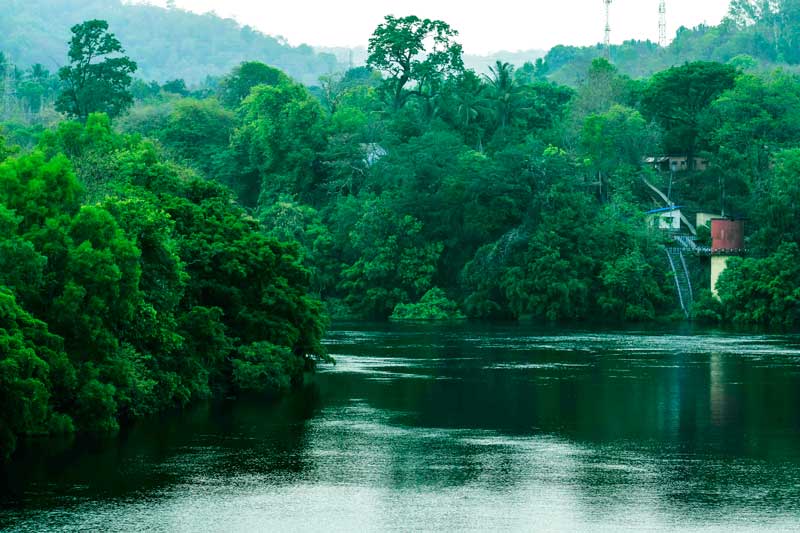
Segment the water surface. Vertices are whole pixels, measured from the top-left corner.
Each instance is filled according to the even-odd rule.
[[[738,334],[690,329],[606,331],[518,325],[464,325],[339,325],[329,334],[328,345],[338,365],[322,368],[306,387],[274,405],[255,398],[211,404],[142,421],[113,439],[27,442],[0,476],[0,529],[15,531],[295,531],[439,530],[640,531],[800,531],[800,336]]]

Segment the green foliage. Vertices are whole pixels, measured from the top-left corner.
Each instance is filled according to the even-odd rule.
[[[230,109],[236,109],[247,98],[254,87],[261,85],[275,86],[290,82],[289,78],[279,70],[262,63],[250,61],[239,64],[233,71],[220,81],[218,89],[218,97],[221,103]]]
[[[225,157],[228,146],[235,127],[235,118],[233,113],[222,108],[218,102],[212,99],[204,100],[185,99],[176,103],[172,111],[167,117],[163,129],[157,134],[177,161],[196,166],[204,175],[211,176],[226,163]]]
[[[800,324],[800,248],[796,242],[782,243],[774,253],[764,258],[730,259],[728,268],[719,279],[717,286],[725,316],[735,322],[760,324],[768,326],[792,328]]]
[[[635,249],[602,266],[600,276],[602,287],[599,292],[598,299],[599,306],[605,317],[631,321],[643,321],[656,319],[656,308],[664,304],[665,298],[658,281],[658,272],[647,260],[640,250]]]
[[[274,203],[265,205],[259,210],[259,217],[267,235],[279,241],[298,244],[298,255],[311,274],[311,286],[318,294],[336,285],[337,267],[334,257],[334,239],[317,210],[310,206],[301,204],[286,196],[281,196]]]
[[[424,294],[417,304],[407,304],[401,303],[396,306],[390,318],[396,320],[446,320],[461,319],[466,318],[460,311],[456,302],[448,299],[444,291],[435,286]]]
[[[440,242],[426,242],[423,233],[423,223],[409,215],[400,215],[379,200],[370,200],[363,206],[363,213],[350,234],[350,243],[358,259],[343,268],[340,288],[344,291],[346,303],[362,315],[377,318],[386,318],[391,314],[397,304],[415,301],[431,288],[442,246]]]
[[[621,73],[636,78],[646,78],[659,71],[696,61],[717,62],[745,70],[766,71],[777,65],[789,65],[793,67],[800,63],[800,54],[797,50],[800,9],[795,0],[733,0],[727,17],[717,26],[702,24],[694,28],[680,27],[671,42],[664,48],[651,41],[628,40],[621,44],[611,46],[610,57]],[[542,62],[551,80],[576,86],[593,59],[603,57],[606,53],[605,47],[599,45],[583,47],[564,46],[559,45],[549,51]]]
[[[703,124],[704,135],[714,156],[714,170],[720,182],[720,189],[705,194],[728,211],[738,212],[747,206],[751,194],[764,203],[756,202],[753,212],[759,218],[768,213],[771,218],[779,212],[773,208],[773,195],[781,194],[775,185],[783,178],[769,179],[773,172],[773,157],[783,149],[795,148],[800,134],[797,123],[800,119],[800,82],[797,76],[781,72],[777,72],[767,76],[742,75],[738,78],[735,87],[720,96],[710,107]],[[771,227],[779,221],[774,219],[770,221],[762,219],[764,224]],[[784,181],[783,185],[792,186]]]
[[[774,155],[773,166],[766,179],[760,188],[756,204],[758,221],[762,227],[757,237],[763,249],[775,242],[789,242],[800,243],[800,229],[797,224],[800,216],[800,183],[798,183],[798,173],[800,173],[800,147],[781,151]]]
[[[47,259],[37,251],[32,243],[18,235],[21,218],[0,203],[0,235],[5,235],[0,242],[0,284],[15,291],[23,301],[31,301],[43,286],[44,282],[44,275]]]
[[[715,324],[724,321],[724,310],[719,299],[716,298],[709,289],[703,289],[695,296],[695,300],[691,311],[692,319],[698,322]]]
[[[0,457],[7,458],[15,448],[16,434],[45,434],[49,431],[51,423],[64,427],[70,427],[69,419],[64,417],[54,420],[57,414],[53,403],[59,399],[50,397],[54,383],[57,379],[61,385],[72,386],[75,378],[74,371],[64,354],[61,339],[49,332],[46,324],[36,319],[20,307],[13,294],[7,288],[0,286]]]
[[[111,132],[107,117],[92,114],[86,124],[65,123],[41,139],[44,152],[65,152],[81,164],[80,179],[104,177],[93,204],[82,204],[82,188],[65,154],[49,158],[40,150],[0,163],[0,406],[2,454],[11,453],[17,435],[65,431],[116,431],[122,421],[213,394],[252,390],[283,392],[325,353],[320,343],[325,326],[320,303],[309,295],[310,273],[300,264],[294,243],[281,244],[263,232],[258,223],[233,201],[230,191],[174,164],[162,162],[151,144]]]
[[[84,124],[74,121],[60,123],[56,131],[46,131],[40,138],[38,146],[48,157],[66,155],[89,201],[97,201],[103,198],[108,191],[109,185],[112,180],[117,158],[132,147],[127,139],[113,135],[109,116],[96,113],[89,116]]]
[[[13,146],[8,146],[6,139],[2,134],[2,130],[0,130],[0,162],[1,162],[11,155],[13,155],[16,151]]]
[[[241,347],[232,360],[233,367],[232,372],[233,383],[242,391],[276,394],[286,392],[291,386],[293,380],[298,380],[303,370],[302,362],[285,347],[277,346],[267,342],[259,342],[250,345]]]
[[[2,200],[7,206],[29,215],[23,217],[26,227],[40,226],[46,218],[56,215],[61,209],[71,212],[77,209],[81,192],[80,186],[77,182],[66,157],[60,156],[47,161],[41,152],[34,152],[31,156],[7,159],[0,168],[0,192]]]
[[[664,145],[666,153],[685,154],[692,158],[702,146],[698,146],[699,125],[703,114],[716,98],[724,92],[734,87],[737,72],[733,67],[716,63],[702,62],[693,62],[658,73],[651,78],[642,95],[642,108],[647,116],[661,125],[664,131]]]
[[[0,120],[10,120],[28,123],[40,123],[51,119],[53,114],[49,112],[61,84],[57,76],[53,75],[40,63],[34,64],[27,68],[21,68],[13,64],[4,53],[0,51]]]
[[[56,110],[84,121],[91,113],[102,112],[113,118],[123,113],[133,102],[133,97],[129,90],[132,80],[132,75],[137,69],[137,64],[125,55],[121,44],[113,34],[108,31],[108,22],[101,20],[89,20],[72,28],[73,35],[70,44],[69,53],[70,65],[59,69],[59,76],[66,87],[56,101]]]
[[[474,318],[645,321],[674,312],[674,280],[667,275],[663,246],[672,240],[648,229],[642,213],[664,202],[641,179],[660,185],[689,211],[723,209],[748,216],[750,259],[734,260],[720,282],[720,301],[698,286],[694,318],[795,326],[800,206],[799,80],[785,71],[765,75],[749,62],[747,75],[726,64],[696,62],[666,70],[645,81],[632,80],[616,65],[574,49],[554,49],[546,61],[517,68],[500,61],[484,77],[464,69],[454,31],[440,21],[388,17],[369,43],[373,67],[328,76],[311,91],[276,69],[257,62],[242,63],[224,79],[193,92],[177,79],[165,85],[138,83],[137,90],[145,100],[112,127],[108,114],[96,113],[46,129],[9,126],[24,153],[0,143],[0,307],[2,376],[13,395],[0,397],[1,440],[8,451],[17,435],[74,430],[113,431],[127,419],[218,394],[279,393],[296,384],[325,354],[320,342],[326,325],[321,298],[332,314],[354,318],[441,319]],[[675,150],[709,160],[709,170],[667,173],[645,166],[646,157]],[[579,64],[581,77],[574,90],[543,79]],[[728,24],[728,31],[741,36],[751,30]],[[682,31],[673,47],[692,44]]]
[[[325,145],[325,121],[323,111],[318,101],[312,97],[304,87],[290,81],[283,81],[274,86],[262,85],[255,88],[240,108],[243,125],[237,129],[231,144],[236,162],[235,173],[229,179],[244,205],[255,206],[259,201],[270,202],[282,194],[298,194],[305,199],[319,180],[316,168],[319,153]]]
[[[653,125],[649,124],[637,110],[614,105],[606,113],[591,115],[586,118],[581,134],[581,145],[586,157],[585,164],[597,175],[600,182],[605,185],[605,195],[620,188],[630,192],[632,184],[624,182],[625,178],[636,172],[645,157],[657,151],[659,136]]]
[[[642,320],[654,318],[655,312],[666,305],[663,287],[665,281],[651,259],[659,254],[658,241],[647,232],[635,206],[626,201],[624,194],[617,192],[609,203],[601,207],[569,173],[576,171],[564,152],[550,148],[545,151],[540,170],[550,182],[534,195],[532,209],[526,214],[523,224],[501,236],[494,244],[482,247],[462,271],[462,283],[468,294],[464,305],[470,316],[491,318],[530,315],[548,320],[585,319],[599,314],[609,319],[624,320]]]
[[[462,47],[453,40],[459,34],[445,23],[437,20],[423,19],[413,16],[399,18],[389,15],[382,24],[377,27],[369,41],[367,65],[388,74],[385,84],[394,108],[398,109],[404,105],[410,95],[429,96],[436,92],[445,77],[463,71]]]

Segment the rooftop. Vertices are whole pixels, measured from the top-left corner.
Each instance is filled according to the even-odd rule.
[[[646,212],[646,215],[663,213],[675,211],[682,209],[685,206],[670,206],[672,207],[668,207],[651,210]]]

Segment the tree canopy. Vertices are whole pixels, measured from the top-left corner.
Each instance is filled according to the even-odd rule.
[[[70,65],[59,69],[59,77],[64,83],[64,88],[56,102],[56,109],[72,117],[84,120],[92,113],[102,112],[113,118],[119,115],[133,104],[133,96],[129,89],[133,81],[132,75],[137,69],[137,64],[129,58],[123,55],[124,51],[120,42],[108,29],[108,22],[101,20],[90,20],[73,27],[69,50]]]
[[[424,96],[436,91],[445,77],[456,74],[463,69],[462,48],[454,39],[459,33],[440,20],[421,19],[415,16],[397,18],[389,15],[382,24],[377,27],[369,41],[367,64],[388,74],[386,85],[395,108],[402,107],[410,95]]]
[[[689,62],[636,81],[611,60],[592,58],[573,88],[547,81],[548,62],[519,67],[500,61],[485,76],[462,67],[455,32],[441,21],[390,17],[377,29],[371,43],[372,65],[328,76],[318,88],[308,88],[272,66],[252,61],[238,64],[219,83],[191,89],[173,78],[165,85],[135,82],[133,107],[112,121],[107,113],[88,113],[82,121],[55,116],[49,127],[23,120],[6,124],[0,136],[0,430],[4,455],[20,435],[67,431],[112,431],[129,419],[210,396],[288,390],[324,355],[321,343],[327,319],[498,319],[647,321],[676,315],[679,308],[665,251],[675,240],[648,224],[646,212],[667,202],[683,204],[685,212],[723,212],[748,218],[748,258],[732,260],[719,285],[719,301],[704,290],[694,316],[791,328],[797,324],[797,268],[800,149],[800,76],[785,70],[764,73],[709,61]],[[103,25],[92,21],[76,29],[74,67],[100,65],[108,58],[86,59],[121,47]],[[674,171],[659,168],[659,155],[702,159],[704,164]],[[698,279],[707,280],[708,259],[692,257]],[[48,78],[34,64],[19,79]]]

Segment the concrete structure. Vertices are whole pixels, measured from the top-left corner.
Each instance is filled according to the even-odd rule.
[[[708,160],[703,158],[697,157],[692,158],[692,164],[690,167],[690,159],[686,156],[659,156],[655,157],[646,157],[644,162],[656,170],[663,172],[680,172],[690,170],[697,170],[702,171],[708,169]]]
[[[710,283],[712,294],[718,298],[717,284],[722,273],[727,269],[728,261],[731,257],[738,256],[744,253],[744,225],[742,220],[734,220],[718,218],[711,221],[712,231],[712,243],[711,276]]]
[[[698,228],[706,226],[710,227],[712,220],[716,219],[720,219],[725,218],[721,215],[705,212],[698,212],[696,215],[696,227]]]
[[[680,231],[681,227],[681,212],[682,206],[673,206],[665,208],[656,209],[646,212],[648,224],[652,227],[663,230]]]
[[[364,162],[371,167],[388,154],[388,151],[380,145],[376,143],[361,143],[360,147],[365,156]]]

